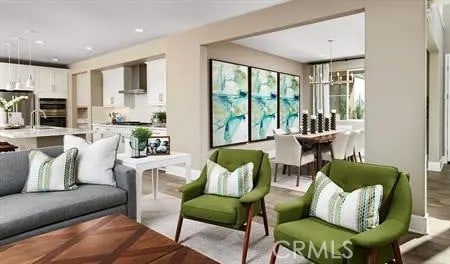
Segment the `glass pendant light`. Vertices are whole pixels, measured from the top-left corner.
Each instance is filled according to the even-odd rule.
[[[8,65],[9,73],[9,77],[11,77],[11,44],[9,43],[5,44],[8,46]],[[9,81],[8,81],[5,89],[8,90],[13,90],[14,86],[15,86],[15,82],[11,80]]]
[[[29,41],[29,69],[30,71],[29,76],[26,82],[26,88],[33,89],[35,88],[35,82],[32,78],[32,74],[31,57],[31,38]]]
[[[17,39],[18,60],[16,70],[17,68],[16,76],[17,74],[17,79],[15,85],[15,89],[20,90],[22,88],[22,84],[20,78],[19,72],[20,60],[20,39],[18,36]]]

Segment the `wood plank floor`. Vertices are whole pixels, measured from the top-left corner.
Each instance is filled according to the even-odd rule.
[[[430,234],[425,236],[409,233],[401,239],[402,249],[402,254],[404,259],[404,263],[420,263],[443,264],[450,263],[450,165],[445,167],[441,173],[431,172],[428,173],[428,211],[430,218]],[[303,193],[277,187],[271,187],[271,192],[266,198],[266,204],[268,217],[270,226],[275,226],[277,214],[274,209],[275,205],[300,196]],[[160,176],[159,191],[166,194],[180,198],[181,196],[177,189],[185,183],[184,178],[162,173]],[[143,182],[144,186],[143,193],[148,194],[152,192],[150,175],[146,172]],[[255,222],[263,223],[261,217],[256,217]]]

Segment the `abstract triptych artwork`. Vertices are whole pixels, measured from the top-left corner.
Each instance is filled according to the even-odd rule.
[[[300,98],[300,77],[293,75],[217,60],[210,60],[210,87],[211,91],[210,106],[210,123],[211,148],[245,143],[251,141],[266,140],[272,138],[274,129],[281,128],[287,131],[294,129],[298,130],[299,124]]]

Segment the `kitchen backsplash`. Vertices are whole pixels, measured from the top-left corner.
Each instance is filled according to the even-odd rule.
[[[135,95],[135,108],[123,107],[100,107],[92,106],[92,123],[99,123],[110,122],[111,118],[109,117],[109,113],[114,112],[118,112],[125,116],[126,116],[126,120],[131,121],[150,122],[151,116],[152,118],[152,113],[159,111],[165,111],[165,106],[149,106],[147,102],[147,95]]]

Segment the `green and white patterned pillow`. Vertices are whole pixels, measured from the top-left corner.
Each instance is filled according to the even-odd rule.
[[[207,160],[206,168],[207,176],[207,182],[205,188],[204,193],[209,194],[214,194],[223,196],[236,197],[240,198],[249,192],[253,189],[253,169],[254,165],[252,162],[243,165],[232,172],[229,171],[225,168],[214,162],[210,160]]]
[[[72,148],[55,158],[52,158],[40,151],[36,150],[31,150],[29,153],[29,172],[27,181],[23,190],[23,192],[36,192],[59,191],[72,190],[78,188],[76,184],[76,172],[75,174],[76,159],[78,152],[77,148]]]
[[[344,192],[343,189],[336,184],[322,172],[318,172],[315,181],[315,188],[310,211],[310,215],[321,219],[332,224],[359,232],[363,232],[369,229],[376,228],[379,224],[379,212],[383,195],[383,189],[382,185],[378,185],[370,186],[358,189],[350,193]]]

